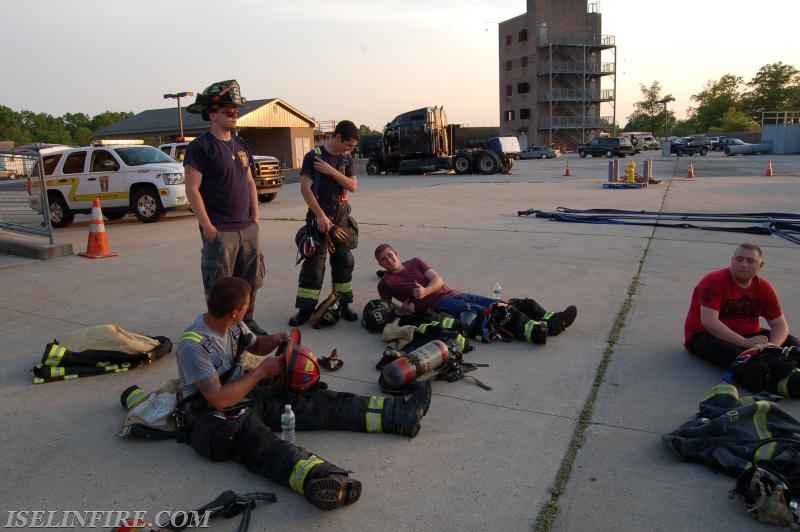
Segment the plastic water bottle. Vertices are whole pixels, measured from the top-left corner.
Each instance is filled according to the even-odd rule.
[[[502,291],[502,287],[500,283],[496,282],[493,289],[493,298],[498,300],[501,299]]]
[[[296,418],[293,412],[290,404],[286,404],[284,411],[281,416],[282,439],[291,443],[295,443],[295,426]]]

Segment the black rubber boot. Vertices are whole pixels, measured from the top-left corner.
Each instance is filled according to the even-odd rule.
[[[311,480],[305,488],[305,496],[308,501],[315,506],[323,510],[333,510],[342,506],[351,504],[357,501],[360,497],[362,486],[361,482],[343,475],[335,474]]]
[[[341,306],[341,314],[342,318],[346,321],[352,322],[358,320],[358,314],[353,311],[349,308],[349,303],[343,303]]]
[[[547,323],[548,331],[549,336],[557,336],[566,330],[574,321],[577,315],[577,307],[570,305],[564,311],[558,312],[546,312],[542,320]]]
[[[245,319],[244,323],[254,334],[259,335],[268,335],[269,333],[258,325],[258,324],[255,320],[251,318],[252,319]]]
[[[410,398],[406,399],[396,398],[386,398],[391,404],[385,405],[382,413],[383,431],[399,434],[412,438],[416,436],[420,429],[420,421],[427,413],[430,403],[432,394],[430,382],[426,380],[418,382]]]
[[[307,322],[311,315],[313,311],[300,309],[295,316],[291,317],[288,322],[290,326],[295,327],[301,326]]]

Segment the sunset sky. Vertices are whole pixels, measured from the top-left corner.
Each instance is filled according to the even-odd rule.
[[[444,105],[450,122],[484,127],[498,124],[498,23],[526,12],[525,0],[370,0],[314,1],[216,0],[30,0],[3,2],[4,30],[0,34],[4,77],[0,89],[0,105],[60,116],[68,112],[138,111],[175,106],[175,100],[163,100],[163,93],[201,90],[212,82],[235,77],[247,99],[280,98],[318,120],[349,120],[380,129],[397,114],[421,106]],[[617,121],[623,126],[640,94],[639,85],[657,81],[677,99],[670,107],[683,119],[692,95],[702,90],[706,82],[731,72],[749,81],[763,65],[781,61],[800,68],[800,48],[796,43],[800,2],[767,0],[756,3],[737,0],[723,2],[602,0],[603,34],[615,36],[617,48]]]

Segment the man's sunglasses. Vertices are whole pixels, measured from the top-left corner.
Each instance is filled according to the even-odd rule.
[[[218,113],[219,113],[227,115],[229,117],[238,117],[239,113],[239,109],[219,109],[213,112]]]

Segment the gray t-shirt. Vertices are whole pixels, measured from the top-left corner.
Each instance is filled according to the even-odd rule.
[[[220,333],[210,328],[205,322],[204,315],[200,315],[195,320],[182,334],[176,349],[176,356],[180,380],[182,385],[181,398],[189,397],[197,391],[196,383],[215,376],[222,376],[233,367],[235,368],[226,382],[232,382],[244,375],[239,360],[240,353],[235,352],[241,335],[249,335],[249,339],[245,336],[245,350],[250,348],[256,343],[256,337],[247,326],[240,322],[232,326],[227,333]]]

